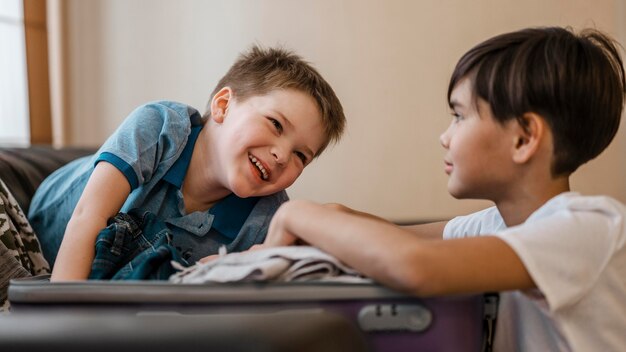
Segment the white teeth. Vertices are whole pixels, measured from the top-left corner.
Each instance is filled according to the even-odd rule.
[[[267,171],[265,169],[260,161],[255,157],[251,155],[249,155],[249,159],[255,164],[262,174],[262,178],[263,180],[267,180],[269,176]]]

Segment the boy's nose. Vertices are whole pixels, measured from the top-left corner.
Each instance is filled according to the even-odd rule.
[[[285,166],[288,161],[289,153],[285,152],[279,147],[274,147],[271,152],[272,155],[279,166]]]
[[[440,144],[446,149],[448,149],[449,145],[449,137],[448,133],[449,129],[447,129],[439,136]]]
[[[439,143],[441,143],[441,146],[447,149],[450,147],[450,128],[452,128],[452,124],[450,124],[446,129],[439,137]]]

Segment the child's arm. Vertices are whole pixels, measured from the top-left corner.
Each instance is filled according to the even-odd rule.
[[[409,230],[384,221],[332,209],[307,201],[290,201],[281,207],[273,218],[265,244],[269,246],[289,245],[300,239],[329,253],[366,275],[390,287],[417,295],[424,296],[457,293],[495,291],[531,288],[535,285],[520,259],[505,242],[495,236],[484,236],[460,239],[442,240],[424,239],[414,235],[421,227],[414,226]],[[443,230],[442,222],[423,227],[425,237],[435,238],[431,231],[438,229]]]
[[[422,238],[439,239],[443,239],[443,230],[448,221],[440,221],[438,222],[427,223],[416,225],[405,225],[401,227],[410,231]],[[362,212],[352,209],[341,204],[333,203],[324,204],[324,207],[351,214],[374,219],[391,224],[392,223],[384,219],[369,213]]]
[[[99,232],[107,226],[107,220],[119,211],[130,193],[130,185],[123,173],[108,162],[102,161],[97,164],[79,200],[66,229],[53,270],[51,280],[55,281],[68,280],[82,280],[88,277],[95,254],[95,241]]]

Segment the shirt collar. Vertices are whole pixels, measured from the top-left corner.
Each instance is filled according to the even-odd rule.
[[[187,143],[184,148],[180,156],[170,168],[164,176],[162,180],[166,181],[180,189],[187,171],[198,135],[202,128],[202,126],[196,126],[192,127]]]
[[[211,226],[220,233],[232,240],[235,239],[260,197],[240,198],[234,194],[230,194],[212,207],[209,211],[210,214],[215,215]]]

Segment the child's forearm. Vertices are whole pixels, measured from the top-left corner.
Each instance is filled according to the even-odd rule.
[[[280,208],[275,219],[276,224],[271,228],[266,243],[270,245],[284,245],[293,243],[293,237],[300,239],[329,253],[362,273],[390,286],[405,290],[419,278],[406,276],[420,273],[416,271],[409,271],[401,269],[414,267],[412,262],[415,257],[413,247],[420,246],[413,233],[381,219],[341,210],[306,201],[291,201]]]
[[[60,281],[83,280],[87,279],[90,273],[95,254],[95,240],[100,230],[106,226],[106,221],[94,221],[94,219],[86,219],[79,217],[73,217],[68,224],[66,231],[55,262],[51,278],[51,281]]]
[[[382,218],[375,215],[369,213],[363,212],[353,209],[341,204],[335,203],[329,203],[322,205],[326,208],[343,212],[350,214],[356,215],[373,219],[383,222],[390,222],[387,220]]]
[[[445,221],[424,226],[425,234],[416,227],[410,230],[380,220],[335,210],[307,201],[291,201],[280,208],[276,216],[275,232],[269,231],[268,239],[269,245],[283,245],[293,243],[294,238],[302,240],[325,251],[369,277],[389,287],[420,296],[533,288],[534,283],[517,255],[504,241],[493,235],[451,240],[434,240],[429,231],[442,231]],[[286,239],[282,244],[280,238]]]
[[[437,239],[443,239],[443,232],[444,228],[447,223],[447,219],[446,221],[442,221],[401,226],[401,227],[414,233],[422,238]],[[324,204],[324,207],[351,214],[373,219],[386,223],[393,224],[393,223],[385,219],[369,213],[358,211],[337,203],[330,203],[328,204]]]
[[[61,246],[53,269],[52,280],[83,280],[88,278],[95,253],[95,243],[97,235],[107,224],[107,220],[119,211],[130,193],[130,185],[123,173],[107,162],[100,162],[96,166],[75,208],[72,216],[67,226]]]

